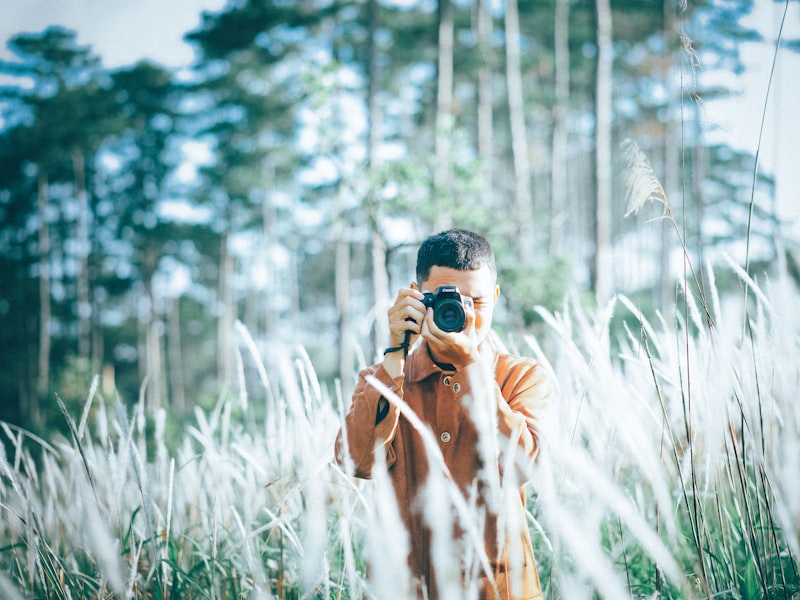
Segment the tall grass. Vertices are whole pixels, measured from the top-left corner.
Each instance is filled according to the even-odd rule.
[[[541,359],[558,385],[543,452],[533,475],[527,514],[547,598],[800,598],[800,405],[795,398],[800,385],[800,299],[797,291],[782,281],[764,288],[747,281],[755,296],[743,338],[741,299],[725,301],[712,295],[708,306],[696,306],[648,321],[628,299],[620,297],[594,314],[569,301],[559,313],[541,312],[549,331],[538,339],[526,338],[518,350]],[[78,422],[65,411],[71,437],[44,440],[4,423],[1,427],[9,449],[0,459],[0,595],[9,598],[372,598],[403,600],[412,593],[402,558],[408,546],[385,474],[378,467],[374,481],[357,481],[332,461],[333,442],[348,402],[321,387],[304,352],[285,348],[262,354],[244,328],[238,327],[243,353],[238,356],[241,388],[208,412],[199,410],[173,447],[166,442],[166,413],[146,414],[142,405],[109,409],[93,384]],[[455,495],[443,469],[425,496],[434,528],[446,532],[456,520],[469,531],[473,502]],[[619,339],[609,340],[612,313],[629,323]],[[447,573],[453,557],[440,545],[436,571]],[[476,569],[482,568],[478,543],[474,547]]]
[[[702,310],[688,299],[689,323],[679,313],[650,324],[629,300],[620,297],[612,308],[632,314],[634,324],[619,341],[619,361],[612,361],[605,338],[609,312],[588,321],[580,311],[544,316],[560,342],[552,359],[562,395],[558,424],[553,432],[547,468],[554,474],[544,486],[539,507],[556,536],[573,528],[581,534],[573,540],[562,536],[563,554],[553,554],[554,568],[567,571],[570,587],[578,580],[582,588],[608,586],[609,597],[618,597],[621,587],[633,596],[657,593],[665,597],[795,598],[800,590],[798,567],[800,524],[798,485],[800,450],[800,410],[793,396],[800,379],[800,363],[795,359],[800,343],[796,291],[781,281],[764,292],[750,280],[758,299],[756,315],[747,318],[749,335],[741,339],[742,308],[736,303],[723,307],[716,295]],[[578,553],[603,550],[592,558]],[[712,310],[713,325],[709,326],[706,309]]]

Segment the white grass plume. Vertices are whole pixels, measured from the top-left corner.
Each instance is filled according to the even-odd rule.
[[[444,484],[435,491],[443,492],[448,501],[452,503],[458,523],[465,531],[466,540],[479,559],[484,572],[491,577],[492,570],[484,550],[482,533],[475,528],[476,522],[471,516],[470,508],[457,486],[454,482],[436,441],[431,431],[419,418],[403,399],[373,376],[367,376],[367,382],[380,392],[382,396],[397,407],[401,415],[406,418],[422,439],[430,466],[428,477],[429,481],[435,479]]]
[[[257,346],[249,331],[241,321],[237,320],[235,323],[236,332],[241,338],[254,362],[262,385],[266,393],[270,395],[270,399],[274,405],[274,397],[272,397],[272,389],[268,375],[264,364],[258,351]],[[237,352],[237,357],[241,358],[241,354]],[[242,402],[246,402],[245,398]],[[246,391],[241,392],[246,394]]]
[[[97,562],[101,573],[106,579],[112,591],[119,595],[124,593],[124,585],[120,558],[121,550],[119,542],[108,529],[108,521],[98,508],[90,502],[83,502],[83,517],[80,522],[85,523],[84,536],[84,541]]]
[[[624,494],[611,479],[606,476],[602,467],[595,462],[586,450],[565,444],[554,444],[549,453],[554,466],[553,471],[569,473],[571,480],[582,487],[582,493],[586,499],[602,503],[625,523],[633,536],[641,543],[642,547],[654,560],[669,579],[674,583],[681,583],[683,578],[679,567],[675,559],[641,514],[639,509]]]
[[[88,396],[84,406],[77,432],[78,439],[82,440],[86,428],[86,424],[90,411],[92,403],[97,391],[99,382],[99,378],[96,374],[93,378]]]
[[[23,594],[17,587],[4,573],[0,572],[0,596],[7,600],[25,600],[25,596]]]
[[[302,592],[306,594],[312,593],[318,585],[325,583],[328,569],[326,553],[327,545],[327,518],[325,502],[326,493],[323,487],[319,485],[308,485],[305,489],[305,508],[301,525],[302,544],[304,549],[304,559],[300,570]],[[321,473],[310,473],[309,480],[319,482]]]
[[[780,280],[763,282],[729,265],[752,289],[745,337],[741,332],[742,296],[719,296],[708,278],[714,328],[695,297],[688,297],[689,324],[682,310],[648,319],[626,297],[616,298],[617,317],[631,319],[628,335],[611,341],[605,333],[609,307],[589,312],[575,300],[557,314],[541,310],[545,326],[527,346],[553,372],[559,391],[546,452],[534,472],[528,514],[544,581],[561,598],[626,597],[625,550],[637,555],[632,568],[659,564],[659,573],[676,577],[670,555],[678,565],[677,584],[689,598],[683,577],[701,569],[689,526],[694,501],[700,509],[697,526],[714,555],[725,562],[711,596],[736,586],[737,541],[752,535],[747,519],[757,516],[768,550],[787,561],[800,555],[800,403],[796,402],[800,365],[794,358],[800,351],[800,300],[796,288]],[[284,579],[297,586],[306,557],[319,567],[319,593],[368,597],[406,575],[394,559],[406,551],[394,542],[399,531],[391,487],[352,479],[330,460],[342,415],[320,387],[305,355],[288,352],[266,365],[254,354],[255,367],[277,372],[276,385],[262,377],[263,393],[249,393],[250,409],[258,396],[267,398],[264,422],[254,422],[252,410],[235,419],[236,398],[222,401],[210,412],[197,411],[191,432],[185,430],[169,451],[162,416],[145,414],[144,404],[108,411],[91,388],[72,439],[43,439],[3,422],[0,432],[8,441],[8,456],[0,453],[0,546],[5,548],[0,596],[36,597],[46,584],[48,569],[94,569],[80,575],[109,590],[122,584],[122,596],[141,596],[193,569],[207,576],[213,549],[219,567],[235,571],[244,597],[266,596],[275,573],[274,550],[282,539]],[[481,573],[483,544],[473,496],[464,498],[439,467],[441,456],[429,451],[445,499],[436,509],[451,506],[450,519],[473,524],[464,554]],[[691,395],[691,436],[684,426],[683,400]],[[393,564],[368,582],[364,564],[389,565]],[[218,571],[207,595],[222,597],[223,578]],[[86,550],[113,562],[85,567]],[[423,427],[423,440],[438,451],[438,441]],[[169,550],[175,569],[157,566]],[[86,468],[93,476],[96,502],[87,484]],[[401,581],[392,599],[407,600]],[[97,529],[84,527],[90,507]],[[602,537],[611,525],[625,536]],[[156,440],[145,420],[156,418]],[[511,500],[510,492],[496,496],[500,503]],[[776,565],[774,556],[763,556],[762,563]],[[375,523],[395,523],[383,532]],[[53,597],[67,598],[65,591],[53,590]]]
[[[620,147],[621,153],[623,181],[626,193],[626,216],[637,213],[648,201],[659,202],[666,205],[667,199],[664,189],[645,154],[634,140],[627,138],[621,142]]]
[[[409,548],[408,534],[400,516],[394,491],[386,469],[384,453],[377,452],[372,471],[372,486],[373,497],[364,530],[366,538],[368,563],[370,567],[368,582],[370,591],[377,598],[411,598],[412,591],[409,584],[411,579],[407,563]]]
[[[630,335],[622,352],[623,363],[594,361],[589,369],[582,356],[595,356],[596,334],[589,318],[575,318],[582,309],[575,304],[568,316],[546,314],[558,343],[553,365],[562,390],[556,438],[561,444],[571,436],[563,424],[575,418],[575,406],[584,406],[578,417],[574,447],[567,445],[563,456],[556,447],[553,458],[558,461],[583,452],[590,467],[558,462],[560,473],[568,473],[549,497],[539,488],[543,518],[555,552],[565,553],[575,565],[574,549],[569,545],[570,524],[558,520],[559,515],[569,520],[570,508],[600,499],[609,518],[620,519],[630,533],[639,536],[637,544],[659,563],[670,559],[664,553],[692,562],[673,533],[663,541],[653,539],[641,519],[653,519],[652,502],[642,484],[650,483],[662,530],[675,524],[671,515],[689,512],[695,502],[702,508],[697,524],[703,536],[720,535],[708,528],[721,527],[732,529],[734,535],[748,535],[748,518],[737,481],[727,482],[731,431],[741,447],[738,461],[748,460],[736,469],[756,474],[766,469],[766,484],[757,479],[745,484],[750,496],[767,484],[770,506],[777,519],[775,537],[797,557],[798,537],[779,533],[800,530],[800,505],[796,472],[800,460],[796,441],[800,436],[800,410],[792,399],[800,377],[797,363],[786,359],[800,351],[800,325],[796,308],[776,311],[776,299],[786,295],[754,286],[755,307],[746,344],[739,348],[740,336],[731,326],[738,320],[725,317],[719,297],[712,288],[715,327],[708,329],[702,312],[688,299],[692,327],[687,328],[681,313],[674,315],[674,329],[663,319],[654,328],[626,298],[619,298],[641,324],[642,336]],[[577,573],[561,564],[560,590],[566,590],[566,579]],[[689,428],[684,428],[684,407],[690,398]],[[712,524],[719,506],[720,519],[733,518],[731,523]],[[677,506],[665,496],[665,485],[669,495],[680,494]],[[797,292],[793,291],[794,303],[781,301],[781,306],[797,306]],[[724,547],[711,550],[730,557]],[[764,503],[763,495],[746,501]],[[560,502],[552,513],[548,501]],[[762,508],[760,519],[770,514]],[[600,544],[586,539],[584,545]],[[591,521],[583,527],[589,532]]]

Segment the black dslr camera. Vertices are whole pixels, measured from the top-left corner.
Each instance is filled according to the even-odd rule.
[[[466,318],[465,305],[472,306],[472,298],[461,295],[457,287],[453,286],[439,286],[435,293],[424,293],[423,302],[426,307],[432,307],[434,321],[441,330],[447,332],[456,332],[464,329]]]

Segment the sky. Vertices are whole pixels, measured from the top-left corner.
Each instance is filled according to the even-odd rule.
[[[61,25],[76,31],[79,43],[89,45],[101,56],[105,67],[112,68],[130,65],[143,58],[148,58],[171,67],[186,66],[193,60],[192,48],[182,41],[182,36],[199,25],[201,12],[206,11],[216,12],[224,7],[224,0],[0,0],[2,19],[0,23],[0,39],[2,43],[2,58],[9,58],[6,41],[18,32],[39,32],[51,25]]]
[[[755,10],[743,23],[759,30],[764,38],[764,42],[743,44],[740,51],[746,69],[743,76],[728,75],[725,82],[736,94],[727,99],[706,103],[705,108],[709,130],[733,147],[755,153],[759,149],[759,172],[774,174],[776,181],[776,208],[778,215],[787,220],[784,235],[800,245],[800,119],[798,111],[800,104],[800,53],[781,49],[778,53],[771,86],[770,73],[775,55],[775,46],[786,3],[767,0],[755,0]],[[793,0],[789,3],[784,24],[783,39],[800,39],[800,2]],[[761,119],[767,102],[766,120]]]
[[[769,103],[759,151],[759,171],[775,175],[777,183],[777,213],[795,224],[787,224],[786,235],[800,244],[800,119],[796,108],[800,105],[800,54],[780,50],[771,89],[768,84],[784,3],[767,0],[755,0],[755,11],[744,23],[759,30],[766,41],[741,45],[741,51],[746,70],[743,76],[725,75],[725,84],[740,93],[728,99],[704,104],[704,114],[709,132],[731,146],[754,153],[758,150],[763,110],[769,88]],[[11,36],[22,31],[37,32],[57,23],[76,31],[79,43],[90,45],[102,58],[106,68],[126,66],[146,57],[175,69],[189,65],[193,59],[192,48],[182,41],[182,36],[199,25],[202,11],[219,11],[225,6],[224,0],[0,0],[3,17],[0,21],[0,58],[11,58],[5,43]],[[800,2],[791,0],[783,33],[785,39],[800,39]]]

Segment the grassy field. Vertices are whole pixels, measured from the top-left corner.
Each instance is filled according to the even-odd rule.
[[[746,320],[741,299],[680,302],[673,313],[647,322],[625,297],[592,314],[571,302],[556,314],[541,312],[547,329],[541,337],[507,341],[516,350],[543,360],[559,385],[545,448],[529,486],[528,518],[547,598],[800,598],[800,359],[800,295],[790,285],[779,282],[763,289],[751,284]],[[332,462],[333,442],[348,401],[320,387],[303,350],[281,349],[262,357],[241,326],[241,382],[254,380],[207,412],[199,410],[175,443],[168,436],[166,414],[146,415],[141,404],[130,410],[101,398],[95,381],[81,414],[67,415],[71,435],[44,440],[3,423],[2,430],[11,451],[0,457],[0,598],[372,598],[402,600],[406,583],[397,513],[384,475],[368,483],[354,479]],[[611,316],[628,324],[623,335],[610,336]],[[448,498],[447,480],[438,478],[431,485]],[[467,504],[455,518],[469,520]]]

